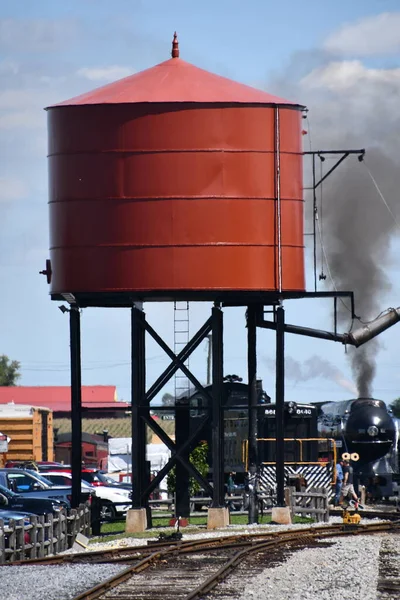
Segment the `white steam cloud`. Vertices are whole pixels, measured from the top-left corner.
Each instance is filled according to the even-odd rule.
[[[366,148],[365,163],[375,179],[386,201],[397,220],[400,212],[400,106],[400,69],[369,68],[357,60],[337,60],[323,52],[315,52],[294,58],[286,77],[281,77],[271,91],[309,107],[310,129],[304,121],[308,134],[305,144],[311,143],[313,150],[346,149]],[[324,251],[319,249],[319,267],[332,274],[332,281],[327,277],[324,289],[354,291],[357,316],[364,322],[373,319],[386,307],[382,305],[392,286],[386,271],[390,261],[390,244],[398,229],[391,214],[380,198],[365,166],[350,156],[326,181],[318,193],[318,213]],[[360,396],[371,396],[379,345],[376,339],[357,349],[351,348],[348,353]],[[347,29],[330,38],[324,46],[332,51],[334,39],[339,40],[344,51],[349,51],[345,44]],[[331,156],[321,166],[317,158],[318,176],[327,172],[337,158]],[[341,325],[347,329],[350,319],[349,311],[341,305]],[[375,26],[380,28],[381,38],[385,35],[386,16],[375,21]],[[387,49],[395,49],[389,28]],[[390,299],[389,304],[399,304]],[[400,12],[396,19],[400,22]]]

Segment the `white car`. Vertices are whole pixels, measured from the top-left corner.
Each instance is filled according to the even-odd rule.
[[[111,520],[124,517],[126,514],[127,510],[131,508],[130,499],[130,490],[122,488],[117,490],[115,487],[101,486],[93,486],[82,480],[82,488],[89,489],[102,501],[101,516],[102,520]],[[70,473],[56,471],[52,472],[50,471],[45,474],[46,478],[55,485],[67,485],[71,486],[72,474]],[[124,504],[124,500],[129,503]]]

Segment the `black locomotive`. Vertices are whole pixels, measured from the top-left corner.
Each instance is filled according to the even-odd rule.
[[[224,384],[223,404],[224,410],[224,445],[225,473],[236,472],[239,481],[246,470],[246,443],[248,439],[248,386],[235,380],[228,379]],[[318,462],[318,443],[314,441],[307,443],[309,439],[315,440],[318,435],[317,428],[317,408],[312,405],[296,404],[288,401],[285,405],[285,458],[285,463]],[[260,464],[266,464],[275,463],[275,439],[276,433],[275,406],[262,387],[262,382],[258,380],[257,434],[258,440],[258,459]],[[202,395],[196,392],[189,398],[191,430],[195,429],[199,421],[209,408]],[[209,450],[211,446],[211,428],[207,428],[204,432],[202,439],[208,443]],[[210,451],[208,459],[212,471],[212,457]],[[205,388],[211,392],[211,386]]]
[[[339,455],[347,454],[354,463],[357,469],[363,468],[366,464],[376,461],[386,455],[392,448],[396,434],[394,421],[384,402],[373,398],[359,398],[340,402],[318,403],[318,431],[320,436],[335,438]]]

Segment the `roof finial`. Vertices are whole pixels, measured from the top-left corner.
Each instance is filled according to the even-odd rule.
[[[172,45],[172,50],[171,54],[172,58],[178,58],[179,56],[179,45],[176,32],[175,30]]]

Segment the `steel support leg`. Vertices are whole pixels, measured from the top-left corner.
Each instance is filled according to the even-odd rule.
[[[82,452],[82,415],[81,392],[81,357],[80,314],[78,306],[71,306],[69,314],[70,318],[70,350],[71,372],[71,425],[72,433],[71,456],[72,478],[72,490],[71,507],[76,509],[79,505],[81,494]]]
[[[213,476],[213,493],[212,508],[219,508],[224,506],[224,422],[223,418],[224,414],[223,401],[223,314],[220,308],[213,306],[212,313],[212,413],[212,454]]]
[[[276,471],[277,493],[277,506],[285,506],[284,491],[284,422],[284,413],[285,391],[284,385],[285,381],[284,362],[284,342],[285,314],[283,306],[279,306],[276,311],[276,321],[277,325],[276,334]]]
[[[185,464],[177,461],[175,468],[176,482],[175,490],[176,496],[175,517],[190,517],[190,493],[189,489],[190,481],[190,476]],[[189,436],[190,432],[190,420],[188,399],[179,404],[181,407],[186,405],[186,410],[182,408],[175,411],[175,439],[177,449],[182,448]],[[190,453],[189,448],[187,448],[181,456],[188,463]]]
[[[248,436],[249,460],[249,514],[248,518],[249,524],[258,523],[258,509],[256,499],[256,479],[258,458],[257,437],[257,378],[256,374],[257,368],[256,341],[256,323],[257,307],[251,304],[247,310],[248,348],[248,412],[249,432]]]
[[[145,340],[145,315],[141,308],[133,306],[131,316],[131,350],[132,354],[131,361],[131,386],[132,434],[132,508],[147,508],[148,504],[148,500],[142,498],[143,492],[150,482],[146,482],[147,477],[146,452],[146,431],[145,422],[142,416],[142,412],[146,411],[147,401],[146,403]]]

